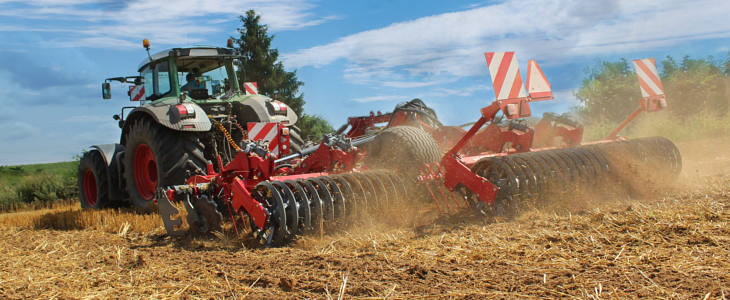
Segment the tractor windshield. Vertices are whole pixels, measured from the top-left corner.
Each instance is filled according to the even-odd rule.
[[[178,77],[181,92],[186,93],[192,98],[201,100],[206,99],[218,98],[231,88],[230,87],[225,63],[217,60],[197,60],[193,61],[180,61],[178,69]]]

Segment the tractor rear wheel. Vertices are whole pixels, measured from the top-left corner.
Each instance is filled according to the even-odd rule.
[[[106,163],[100,152],[92,150],[85,153],[79,162],[78,173],[79,197],[81,207],[86,209],[91,208],[103,208],[109,204],[109,192],[108,171]]]
[[[197,174],[203,174],[207,163],[203,153],[203,145],[195,134],[191,133],[174,131],[145,118],[136,120],[131,126],[125,138],[124,175],[126,187],[132,203],[137,209],[147,212],[154,210],[154,199],[158,188],[173,185],[183,184],[188,177]]]
[[[388,169],[396,171],[415,179],[418,174],[421,167],[424,163],[428,163],[439,162],[441,155],[438,145],[430,134],[420,128],[408,126],[397,126],[388,128],[379,133],[376,138],[364,147],[367,152],[365,160],[365,165],[372,169]]]

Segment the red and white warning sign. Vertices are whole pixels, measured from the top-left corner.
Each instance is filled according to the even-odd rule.
[[[654,58],[641,59],[633,60],[635,70],[639,83],[641,89],[642,97],[648,97],[664,95],[663,86],[659,77],[659,76]]]
[[[655,60],[652,58],[647,58],[643,59],[638,59],[633,61],[634,67],[642,94],[642,104],[648,112],[657,111],[667,107],[667,104],[662,83],[658,73]]]
[[[259,94],[257,84],[257,82],[244,82],[244,87],[246,95],[255,95]]]
[[[144,97],[145,93],[144,85],[131,85],[129,88],[128,94],[130,98],[131,101],[138,101],[142,99]]]
[[[529,60],[528,62],[526,82],[527,91],[530,95],[531,101],[535,101],[548,100],[553,99],[553,95],[550,83],[547,80],[544,74],[535,60]]]
[[[268,148],[270,152],[278,157],[280,154],[283,155],[290,153],[289,148],[289,135],[279,134],[283,132],[286,127],[280,123],[254,122],[247,123],[248,139],[254,141],[264,141],[268,142]]]
[[[496,100],[502,100],[524,98],[527,96],[525,92],[517,60],[513,52],[487,52],[485,55],[496,97]]]

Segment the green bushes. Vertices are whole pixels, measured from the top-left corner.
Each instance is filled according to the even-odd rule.
[[[704,137],[727,136],[730,132],[730,54],[723,59],[719,60],[712,57],[705,59],[692,59],[685,56],[679,63],[670,57],[658,62],[661,72],[661,77],[668,103],[667,109],[661,112],[642,115],[639,119],[629,125],[621,134],[630,137],[653,135],[660,135],[675,140],[688,140]],[[589,71],[581,86],[575,93],[580,103],[575,109],[587,128],[583,140],[590,141],[603,138],[638,106],[638,100],[641,96],[637,80],[628,60],[622,59],[615,62],[601,62]]]
[[[77,188],[75,178],[56,174],[50,174],[42,173],[24,178],[16,189],[17,199],[23,202],[44,201],[53,201],[59,199],[71,198],[77,196]]]
[[[75,197],[78,195],[76,176],[78,161],[69,162],[18,166],[0,166],[0,210],[12,210],[29,206],[34,206],[43,205],[61,199],[67,199]]]

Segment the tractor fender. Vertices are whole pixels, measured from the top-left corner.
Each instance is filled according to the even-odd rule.
[[[286,115],[278,115],[274,113],[273,108],[269,102],[273,101],[271,98],[260,95],[252,95],[240,102],[240,116],[244,120],[253,122],[254,121],[259,122],[282,123],[286,126],[294,125],[297,121],[298,117],[294,111],[287,105],[282,103],[278,105],[286,105]]]
[[[120,144],[103,144],[99,145],[94,145],[90,146],[88,151],[98,151],[104,159],[108,170],[107,175],[108,176],[107,181],[109,184],[109,200],[113,203],[117,203],[122,201],[126,201],[126,191],[122,176],[123,169],[122,164],[122,160],[125,150],[124,146]]]
[[[194,108],[195,113],[194,117],[181,119],[176,108],[177,103],[173,104],[165,103],[152,103],[142,106],[134,108],[129,114],[124,125],[124,129],[136,119],[145,116],[149,116],[156,122],[168,128],[178,131],[182,131],[205,132],[211,130],[211,123],[204,109],[192,102],[185,102],[185,106]]]
[[[90,146],[88,151],[96,151],[100,152],[100,153],[105,160],[107,167],[109,167],[118,148],[119,149],[123,150],[124,149],[123,145],[117,144],[102,144],[100,145],[94,145]]]

